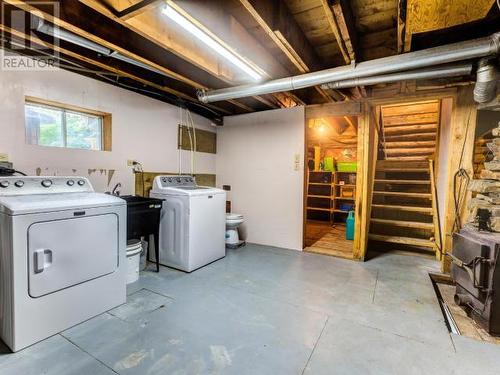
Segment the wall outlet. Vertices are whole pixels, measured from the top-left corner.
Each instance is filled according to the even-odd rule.
[[[9,158],[7,153],[0,153],[0,162],[5,162],[9,161]]]
[[[127,160],[127,166],[129,167],[133,167],[134,165],[136,164],[133,164],[137,162],[134,160]]]

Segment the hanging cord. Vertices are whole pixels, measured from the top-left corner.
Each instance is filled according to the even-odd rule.
[[[192,155],[191,164],[191,175],[194,176],[195,174],[195,159],[197,147],[196,129],[194,123],[190,110],[186,110],[192,130],[193,134],[193,139],[192,150],[191,157]]]
[[[178,164],[179,162],[178,171],[178,175],[182,175],[182,149],[183,131],[183,127],[182,129],[183,123],[183,116],[182,107],[179,106],[179,118],[180,116],[178,135]]]

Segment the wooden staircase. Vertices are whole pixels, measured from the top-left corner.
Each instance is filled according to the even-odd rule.
[[[378,160],[376,167],[372,200],[369,239],[372,246],[429,252],[439,254],[439,232],[437,218],[437,208],[435,202],[433,175],[433,161],[423,160]]]
[[[380,142],[382,158],[386,160],[407,160],[411,161],[416,160],[427,160],[435,156],[438,129],[438,125],[440,120],[440,102],[436,100],[422,102],[401,104],[386,106],[381,106],[379,114],[379,120],[381,131],[381,137]]]

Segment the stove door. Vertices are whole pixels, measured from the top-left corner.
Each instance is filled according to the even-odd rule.
[[[34,223],[28,228],[28,259],[29,281],[29,295],[34,298],[40,297],[114,272],[118,266],[119,247],[118,234],[118,216],[114,214],[76,217],[68,219]]]
[[[453,255],[464,263],[472,263],[472,267],[469,268],[471,272],[468,272],[464,269],[459,267],[455,264],[452,264],[451,274],[456,283],[480,300],[484,302],[485,293],[480,290],[478,286],[488,287],[488,279],[489,267],[485,262],[476,261],[480,258],[488,259],[490,255],[490,248],[480,242],[458,233],[453,236]]]

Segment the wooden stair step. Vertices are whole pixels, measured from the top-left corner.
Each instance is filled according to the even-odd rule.
[[[437,142],[433,141],[388,141],[386,140],[381,143],[386,147],[384,148],[405,148],[426,147],[430,147],[435,148]]]
[[[421,229],[431,230],[435,229],[433,223],[428,223],[411,221],[393,220],[375,218],[371,218],[370,221],[373,223],[379,224],[383,224],[393,226],[409,228],[414,228]]]
[[[413,156],[420,155],[431,155],[435,153],[435,148],[431,147],[421,148],[414,147],[410,148],[389,148],[385,149],[384,153],[389,156],[392,155],[401,155],[399,156],[409,155]]]
[[[388,209],[393,210],[399,211],[416,212],[432,214],[432,207],[407,206],[398,205],[376,204],[372,204],[372,208]]]
[[[376,241],[392,243],[408,245],[413,246],[433,248],[436,246],[433,241],[423,239],[407,237],[395,236],[385,235],[373,234],[369,234],[369,239]]]
[[[410,197],[415,198],[426,198],[431,199],[431,194],[429,193],[423,193],[403,192],[399,192],[377,191],[373,191],[373,194],[377,195],[394,196]]]
[[[437,133],[435,129],[430,131],[416,133],[412,133],[403,135],[385,135],[382,139],[386,142],[403,142],[413,140],[417,140],[421,141],[426,140],[431,140],[435,141]]]
[[[378,160],[376,164],[377,167],[384,167],[405,168],[424,168],[429,169],[429,162],[417,161],[409,163],[404,163],[395,161],[387,160]]]
[[[417,173],[429,173],[429,168],[414,168],[394,167],[377,167],[376,170],[378,172],[398,172]]]
[[[425,180],[403,180],[397,179],[399,180],[393,179],[374,179],[375,183],[399,184],[401,185],[405,184],[405,185],[409,184],[410,185],[429,185],[431,181]]]
[[[428,160],[431,155],[422,155],[418,156],[392,156],[387,158],[393,161],[400,161],[404,162],[415,161],[421,161]]]

